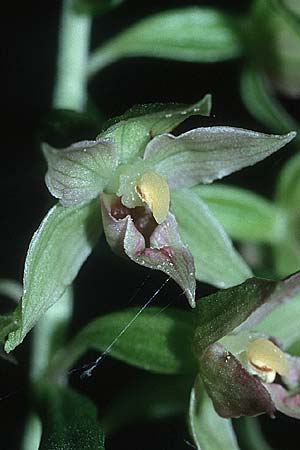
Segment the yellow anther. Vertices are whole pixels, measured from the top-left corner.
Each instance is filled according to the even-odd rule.
[[[273,343],[269,340],[261,338],[249,342],[247,349],[247,356],[249,361],[256,370],[266,373],[273,373],[275,378],[276,373],[284,376],[288,374],[289,368],[289,364],[287,359],[284,353]]]
[[[138,182],[136,187],[136,191],[139,196],[150,208],[157,223],[160,224],[165,220],[168,214],[170,201],[170,193],[168,184],[166,180],[160,175],[154,172],[145,172],[141,177]]]

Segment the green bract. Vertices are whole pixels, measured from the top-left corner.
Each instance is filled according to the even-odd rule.
[[[135,24],[106,43],[92,54],[88,68],[90,75],[92,75],[108,63],[123,57],[134,56],[146,56],[168,58],[184,61],[211,62],[226,60],[238,56],[241,51],[241,45],[235,20],[223,12],[210,8],[191,7],[162,12],[146,18]]]
[[[26,257],[23,284],[23,297],[14,315],[14,319],[18,324],[18,329],[10,334],[5,346],[7,353],[21,343],[26,335],[45,312],[61,298],[68,286],[72,283],[84,261],[90,253],[101,232],[100,209],[98,202],[94,200],[86,204],[65,208],[58,204],[50,210],[33,237]]]

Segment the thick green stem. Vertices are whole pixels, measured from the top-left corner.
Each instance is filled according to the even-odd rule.
[[[53,107],[81,111],[85,110],[87,99],[87,64],[90,40],[91,22],[91,17],[77,15],[72,9],[72,0],[64,0],[59,35],[59,42],[57,66],[57,77],[53,97]],[[72,293],[70,287],[59,302],[52,306],[35,328],[33,339],[31,367],[31,379],[33,383],[32,387],[34,392],[34,383],[43,376],[55,351],[65,342],[65,332],[72,313]],[[37,415],[33,413],[27,420],[22,445],[23,450],[33,450],[38,449],[41,435],[41,423]],[[66,377],[62,377],[58,382],[64,382]]]
[[[87,97],[87,65],[90,41],[91,26],[92,20],[90,16],[86,15],[79,15],[74,12],[72,8],[73,0],[64,0],[60,28],[57,67],[57,77],[53,99],[53,106],[56,108],[72,109],[78,111],[83,111],[86,105]]]
[[[73,0],[63,0],[62,13],[59,34],[59,39],[57,65],[57,76],[54,89],[53,102],[53,108],[71,109],[82,112],[85,108],[87,99],[87,63],[89,55],[90,36],[92,19],[87,15],[77,15],[73,9]],[[53,354],[64,342],[64,338],[62,329],[69,322],[72,312],[72,295],[69,288],[62,298],[54,305],[50,309],[43,318],[39,322],[35,328],[33,341],[31,369],[31,376],[32,380],[36,380],[40,378],[45,371]]]
[[[67,328],[72,314],[73,306],[72,288],[68,288],[65,293],[59,301],[49,309],[43,317],[34,328],[32,349],[31,372],[31,378],[34,382],[38,380],[44,375],[53,356],[64,344],[65,346]]]
[[[23,438],[22,446],[22,450],[38,450],[39,448],[42,432],[42,426],[41,421],[38,415],[34,413],[31,413],[27,419],[27,421]]]

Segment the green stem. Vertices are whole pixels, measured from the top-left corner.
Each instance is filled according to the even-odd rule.
[[[34,328],[31,365],[31,379],[35,381],[39,380],[45,373],[55,353],[64,345],[65,345],[67,328],[72,314],[73,302],[72,288],[68,288],[65,293],[59,301],[49,309],[43,317]],[[64,383],[65,379],[65,374],[62,375],[59,381]]]
[[[61,20],[59,40],[57,68],[57,78],[53,98],[53,104],[54,108],[60,108],[71,109],[82,112],[85,108],[87,100],[87,65],[89,50],[92,18],[87,15],[77,15],[72,8],[73,0],[64,0]]]
[[[87,101],[87,63],[89,52],[91,25],[92,20],[89,16],[77,15],[72,8],[73,0],[64,0],[59,35],[59,43],[57,65],[57,76],[53,96],[53,108],[72,109],[80,112],[85,109]],[[72,314],[72,289],[68,288],[62,298],[50,308],[34,329],[30,377],[32,381],[32,389],[34,393],[35,385],[43,376],[54,354],[65,342],[65,333]],[[41,435],[41,421],[34,412],[27,420],[22,445],[23,450],[33,450],[38,449]],[[55,381],[62,383],[66,382],[66,375],[61,373],[61,378]]]
[[[27,421],[23,438],[22,446],[22,450],[38,450],[39,448],[42,432],[42,426],[41,421],[37,414],[33,413],[31,413],[27,419]]]

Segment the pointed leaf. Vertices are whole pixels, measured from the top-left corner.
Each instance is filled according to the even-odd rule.
[[[238,240],[268,243],[274,243],[280,241],[285,235],[285,229],[288,218],[282,209],[273,205],[270,201],[251,192],[243,189],[231,186],[218,184],[214,184],[210,186],[197,186],[192,189],[206,204],[215,217],[220,221],[231,238]]]
[[[51,306],[59,300],[67,288],[72,282],[97,241],[101,232],[101,216],[99,202],[96,200],[84,205],[67,208],[57,205],[51,209],[34,235],[30,244],[25,263],[24,276],[24,291],[22,300],[16,316],[19,326],[18,330],[10,334],[5,347],[6,351],[9,352],[22,342],[24,338],[39,319]]]
[[[210,62],[221,61],[236,57],[241,53],[241,40],[234,19],[222,12],[211,8],[190,7],[162,12],[146,18],[130,27],[108,42],[92,54],[88,69],[91,76],[103,66],[102,62],[103,56],[108,54],[115,59],[131,56],[145,56],[167,58],[183,61]]]
[[[43,386],[40,395],[40,407],[42,419],[43,431],[39,450],[104,450],[104,436],[97,419],[97,411],[95,405],[88,399],[69,389],[60,387],[53,385]]]
[[[245,167],[250,166],[264,159],[290,142],[296,136],[294,132],[284,135],[270,135],[232,127],[210,127],[195,129],[175,137],[169,134],[160,135],[151,140],[145,151],[144,158],[147,162],[152,164],[156,171],[167,179],[170,187],[187,187],[202,183],[210,183]]]
[[[277,99],[269,81],[264,74],[250,67],[246,67],[242,73],[240,89],[241,96],[245,106],[252,115],[269,129],[277,133],[286,133],[291,130],[295,130],[299,129],[299,125],[287,112]],[[299,135],[294,139],[299,141]]]
[[[239,450],[239,448],[230,419],[224,419],[217,414],[214,408],[211,400],[207,394],[201,382],[200,377],[197,377],[191,393],[189,413],[189,421],[191,433],[198,450]]]
[[[140,308],[131,308],[118,312],[111,313],[94,320],[85,327],[79,333],[61,353],[60,357],[56,360],[54,370],[62,370],[62,367],[68,369],[85,352],[89,349],[93,349],[103,352],[114,342],[107,354],[127,363],[153,372],[165,374],[184,374],[195,373],[195,363],[191,349],[191,339],[193,328],[191,321],[191,313],[170,308],[163,310],[157,307],[149,307],[140,313]]]
[[[206,389],[213,402],[215,409],[220,416],[225,418],[256,415],[264,413],[274,416],[275,407],[268,392],[261,382],[254,376],[249,374],[237,359],[220,344],[214,344],[209,346],[199,361],[200,375],[204,383]]]
[[[298,293],[300,293],[300,274],[298,273],[283,281],[275,281],[256,278],[252,278],[240,285],[221,291],[201,299],[197,304],[195,311],[197,316],[194,340],[194,346],[196,354],[200,355],[207,347],[233,331],[241,331],[246,329],[253,328],[256,323],[260,321],[274,309],[282,304],[291,300]]]
[[[171,202],[171,208],[176,218],[182,238],[192,253],[194,259],[196,271],[196,278],[222,288],[234,285],[240,283],[251,276],[251,271],[233,247],[230,240],[222,226],[211,213],[209,209],[195,193],[187,189],[172,191]]]
[[[46,175],[46,183],[50,193],[61,201],[62,205],[67,206],[84,203],[94,198],[101,193],[113,175],[118,163],[116,148],[112,141],[108,139],[99,139],[96,141],[87,141],[79,142],[65,149],[58,150],[49,146],[48,144],[43,144],[43,151],[48,164],[48,171]]]
[[[211,107],[211,96],[207,95],[202,99],[193,105],[167,104],[142,105],[134,107],[121,116],[115,118],[108,122],[104,132],[99,136],[112,138],[117,145],[118,153],[120,162],[128,162],[138,155],[142,156],[146,144],[155,136],[172,130],[190,116],[197,115],[209,116]]]

